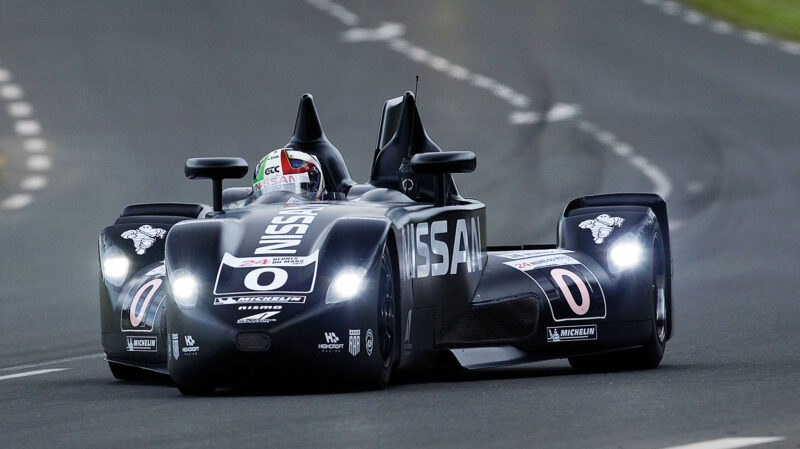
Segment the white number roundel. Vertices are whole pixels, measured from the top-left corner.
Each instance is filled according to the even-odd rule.
[[[549,273],[561,291],[566,301],[574,313],[581,316],[587,313],[591,304],[589,292],[584,282],[578,275],[571,271],[560,268],[555,268]],[[569,288],[563,277],[569,277],[575,284],[580,292],[581,300],[580,304],[577,304]]]
[[[288,275],[286,271],[280,268],[272,267],[264,267],[249,272],[245,277],[244,284],[249,290],[256,291],[268,291],[277,289],[283,286],[288,279]],[[259,282],[260,276],[265,273],[271,273],[273,276],[271,282],[266,284],[262,284]]]

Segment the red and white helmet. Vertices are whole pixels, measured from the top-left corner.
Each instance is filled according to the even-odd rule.
[[[311,200],[320,199],[325,192],[324,179],[321,164],[316,157],[303,152],[281,148],[272,151],[259,162],[254,172],[253,187],[254,196],[258,197],[268,192],[279,191],[290,192]]]

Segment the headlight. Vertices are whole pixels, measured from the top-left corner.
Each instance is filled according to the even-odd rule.
[[[613,243],[608,253],[609,267],[616,272],[627,270],[636,267],[641,263],[644,251],[640,242],[634,236],[624,236]]]
[[[177,273],[170,281],[170,286],[172,295],[178,305],[185,308],[190,308],[195,307],[197,303],[198,287],[198,282],[192,275],[185,273]]]
[[[335,276],[327,292],[325,300],[325,304],[334,304],[350,300],[360,293],[363,287],[364,276],[367,270],[361,269],[345,269]]]
[[[105,279],[112,284],[120,287],[126,279],[130,265],[129,259],[123,255],[118,256],[111,256],[104,258],[102,267],[104,279]]]

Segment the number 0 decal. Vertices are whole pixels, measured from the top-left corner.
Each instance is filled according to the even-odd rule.
[[[141,287],[140,287],[132,301],[129,313],[130,324],[134,327],[138,327],[146,315],[148,306],[155,293],[161,285],[162,281],[159,277],[148,282]],[[140,298],[146,289],[148,292],[144,300],[139,308],[139,312],[136,313],[137,306]]]
[[[571,271],[561,268],[552,269],[550,274],[554,281],[561,291],[563,296],[571,309],[576,314],[582,316],[586,314],[589,310],[591,303],[589,291],[581,278]],[[581,303],[577,304],[567,284],[564,280],[565,276],[569,278],[574,282],[578,289],[581,297]]]

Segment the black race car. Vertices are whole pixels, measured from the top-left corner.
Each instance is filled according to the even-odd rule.
[[[657,367],[672,329],[670,240],[665,200],[654,194],[618,194],[581,197],[569,203],[558,223],[557,244],[487,247],[485,205],[460,196],[450,174],[473,172],[477,162],[472,152],[444,152],[425,134],[412,93],[385,102],[371,176],[366,184],[354,184],[338,150],[324,136],[311,95],[302,96],[293,138],[285,147],[314,155],[322,162],[327,192],[323,201],[296,202],[277,191],[239,207],[252,190],[245,187],[222,189],[222,179],[245,177],[249,165],[241,158],[197,158],[186,161],[185,176],[213,180],[213,206],[177,203],[138,204],[125,207],[116,222],[101,232],[99,242],[102,342],[113,376],[123,379],[141,378],[147,370],[169,374],[184,394],[204,394],[222,386],[263,385],[268,379],[310,376],[380,387],[386,385],[393,370],[430,369],[452,362],[467,370],[565,357],[579,370]]]

